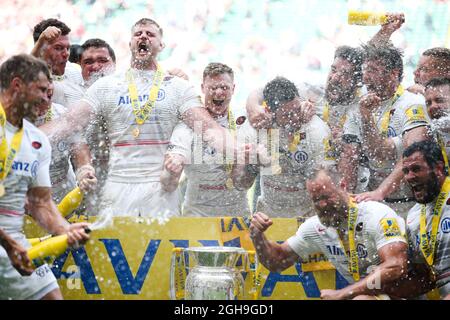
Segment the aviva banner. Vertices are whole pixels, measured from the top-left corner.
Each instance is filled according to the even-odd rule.
[[[65,299],[115,299],[119,300],[132,299],[156,299],[165,300],[170,298],[170,265],[173,248],[178,247],[209,246],[222,246],[242,247],[247,250],[254,250],[248,231],[249,220],[245,218],[227,217],[223,218],[211,217],[206,218],[176,217],[163,224],[156,221],[152,222],[137,218],[115,218],[112,225],[103,229],[92,231],[90,240],[87,245],[77,250],[69,250],[54,260],[52,270],[58,280]],[[330,288],[341,288],[347,285],[346,281],[321,254],[311,255],[308,263],[298,263],[281,273],[271,273],[262,266],[258,299],[319,299],[321,289]],[[299,225],[298,220],[291,218],[273,218],[274,224],[266,233],[269,239],[282,242],[295,233]],[[42,236],[42,233],[32,221],[28,220],[25,227],[27,238]],[[253,280],[243,274],[246,280],[244,300],[256,297],[248,292]],[[81,217],[70,221],[86,221],[86,218]]]

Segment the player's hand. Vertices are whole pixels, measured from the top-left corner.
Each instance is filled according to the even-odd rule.
[[[95,170],[91,165],[87,164],[88,165],[83,165],[83,166],[76,170],[76,178],[78,185],[83,192],[89,192],[94,190],[97,184],[97,179],[95,175]]]
[[[247,108],[247,112],[250,123],[253,128],[258,129],[267,129],[271,128],[273,120],[272,115],[270,112],[266,111],[265,107],[261,105],[254,107],[249,107]]]
[[[418,84],[415,84],[407,88],[407,91],[411,92],[411,93],[424,95],[424,87],[422,85]]]
[[[371,115],[373,110],[380,105],[381,101],[381,99],[374,93],[369,93],[365,95],[360,99],[360,111],[362,116],[366,116]]]
[[[344,300],[346,299],[343,295],[341,290],[340,290],[325,289],[320,291],[321,294],[320,298],[323,300]]]
[[[299,117],[301,121],[302,124],[308,123],[316,113],[315,109],[315,105],[309,100],[305,101],[302,101],[300,105],[300,113]]]
[[[57,39],[61,34],[61,30],[58,28],[54,26],[49,26],[42,32],[38,40],[38,41],[50,43]]]
[[[403,13],[388,13],[387,16],[387,21],[383,24],[382,25],[382,30],[387,32],[391,34],[397,30],[402,26],[405,21],[405,17]]]
[[[74,248],[76,249],[80,246],[85,244],[89,239],[89,224],[84,222],[80,223],[78,223],[70,224],[68,228],[67,229],[68,242],[69,246]]]
[[[261,212],[256,212],[256,213],[252,215],[252,217],[249,230],[250,230],[250,236],[253,237],[257,235],[265,232],[273,223],[273,221],[265,214]]]
[[[12,239],[8,239],[5,249],[12,264],[15,269],[23,276],[27,276],[32,274],[34,270],[31,265],[31,262],[27,254],[27,250],[23,247],[17,242],[11,238]]]
[[[188,75],[182,70],[178,68],[173,68],[167,71],[169,75],[170,75],[181,78],[188,81],[189,79]]]
[[[171,154],[167,154],[164,161],[164,169],[168,171],[171,175],[177,176],[181,175],[182,172],[184,167],[185,161],[185,157],[181,155],[173,153]]]
[[[367,201],[382,201],[384,200],[384,196],[382,192],[377,189],[373,191],[361,193],[362,194],[357,194],[354,196],[355,200],[357,203]]]

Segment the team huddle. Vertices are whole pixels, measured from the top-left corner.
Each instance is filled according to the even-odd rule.
[[[315,253],[323,254],[349,283],[344,289],[321,291],[321,299],[401,299],[450,298],[450,179],[448,175],[448,154],[450,143],[450,49],[433,47],[422,54],[415,73],[415,86],[403,87],[403,54],[388,39],[404,22],[403,14],[388,14],[388,20],[368,43],[358,48],[343,46],[337,48],[325,86],[313,86],[305,82],[297,83],[280,76],[249,93],[244,114],[235,114],[230,106],[235,89],[234,71],[224,63],[214,62],[205,66],[201,88],[203,98],[181,69],[164,70],[158,62],[158,55],[164,48],[163,31],[155,20],[144,18],[132,25],[130,42],[131,62],[127,71],[115,71],[115,55],[110,45],[101,39],[90,39],[81,45],[77,64],[69,62],[69,27],[57,19],[46,19],[34,27],[35,45],[31,53],[12,56],[0,66],[0,122],[3,132],[0,153],[0,299],[62,299],[62,294],[48,265],[32,268],[26,251],[31,246],[23,233],[24,215],[30,215],[52,235],[67,234],[70,247],[82,246],[89,238],[89,224],[69,223],[61,216],[55,204],[77,185],[86,196],[80,212],[99,217],[145,217],[158,220],[178,216],[252,216],[250,234],[260,261],[268,269],[277,273]],[[274,217],[301,217],[305,220],[294,235],[281,244],[264,236]],[[249,193],[255,196],[254,207],[249,202]]]

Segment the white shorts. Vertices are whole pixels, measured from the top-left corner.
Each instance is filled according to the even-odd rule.
[[[13,267],[9,258],[4,248],[0,246],[0,300],[40,300],[47,294],[52,291],[59,288],[57,281],[50,268],[47,264],[45,264],[36,269],[30,276],[23,276]],[[31,247],[23,235],[12,237],[26,248]]]
[[[160,182],[132,183],[125,183],[106,181],[102,191],[101,200],[101,210],[99,215],[103,217],[107,216],[116,217],[136,217],[153,218],[163,220],[175,216],[181,216],[180,209],[181,205],[180,200],[180,193],[178,189],[173,192],[166,192],[162,190]]]

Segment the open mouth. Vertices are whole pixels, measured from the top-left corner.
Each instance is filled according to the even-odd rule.
[[[216,106],[218,107],[222,107],[225,101],[226,100],[216,99],[212,99],[212,103]]]
[[[138,44],[138,53],[141,54],[145,54],[149,53],[150,49],[147,43],[146,42],[142,42]]]

